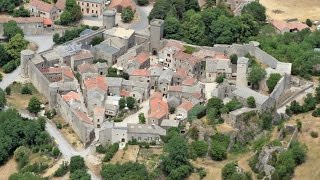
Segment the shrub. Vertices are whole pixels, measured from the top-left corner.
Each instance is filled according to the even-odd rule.
[[[309,27],[312,27],[313,24],[311,20],[309,18],[308,20],[307,18],[306,23]]]
[[[230,57],[231,63],[233,64],[237,64],[238,56],[236,54],[232,54]]]
[[[28,94],[32,95],[32,90],[28,85],[24,85],[21,89],[21,94]]]
[[[212,159],[219,161],[223,160],[227,158],[227,149],[229,145],[229,140],[230,142],[229,136],[222,134],[219,133],[212,136],[211,150],[210,152]]]
[[[59,129],[62,129],[62,124],[60,123],[56,123],[56,127]]]
[[[253,96],[251,96],[247,98],[247,104],[249,108],[256,108],[256,104],[255,100]]]
[[[316,117],[320,117],[320,108],[318,108],[312,112],[312,116]]]
[[[130,6],[128,7],[126,7],[122,10],[121,17],[122,22],[127,23],[131,22],[133,20],[134,16],[134,12]]]
[[[220,75],[216,78],[216,82],[219,84],[223,83],[223,82],[225,78],[225,74],[221,75]]]
[[[2,67],[5,73],[10,73],[16,69],[17,67],[16,62],[14,61],[10,61],[7,63]]]
[[[42,173],[50,166],[46,163],[41,163],[37,162],[35,163],[34,163],[30,165],[26,166],[23,168],[22,168],[21,172],[32,172],[37,174]]]
[[[100,28],[97,26],[92,26],[91,29],[94,30],[98,30]]]
[[[6,95],[11,95],[11,90],[10,86],[9,86],[5,88]]]
[[[106,149],[106,153],[104,158],[103,161],[105,162],[109,162],[113,157],[118,150],[119,148],[119,144],[117,143],[115,143],[113,144]]]
[[[61,154],[59,148],[55,147],[53,148],[52,149],[52,156],[56,158]]]
[[[194,106],[188,113],[188,120],[200,119],[201,118],[205,116],[206,114],[206,107],[203,105],[198,104]]]
[[[312,138],[318,138],[318,132],[312,131],[311,130],[310,134]]]
[[[97,37],[99,36],[95,37],[91,40],[90,45],[94,46],[100,44],[103,40],[104,42],[104,38],[102,37]]]
[[[227,164],[223,167],[222,172],[222,179],[225,180],[237,179],[246,180],[251,180],[251,175],[249,173],[245,172],[246,173],[238,172],[237,170],[237,166],[238,166],[236,162],[232,162]]]
[[[197,157],[202,157],[206,155],[208,150],[208,144],[204,141],[195,141],[193,142],[192,142],[189,148],[192,155],[192,156]]]
[[[106,153],[106,148],[101,145],[100,145],[96,147],[96,152],[102,154]]]
[[[200,179],[203,179],[207,174],[206,170],[203,168],[199,168],[198,171],[198,173],[200,177]]]
[[[73,156],[72,158],[71,156],[70,165],[70,173],[72,173],[78,170],[82,170],[83,168],[83,170],[87,169],[87,165],[86,167],[84,160],[81,156]]]
[[[24,146],[21,146],[17,148],[14,152],[14,157],[15,159],[18,163],[18,168],[20,169],[24,167],[29,161],[29,159],[30,149],[29,149]]]
[[[30,100],[28,106],[28,108],[29,112],[33,113],[37,113],[40,112],[41,108],[41,103],[38,99],[37,97],[33,96]]]
[[[56,177],[61,177],[65,175],[69,170],[69,166],[68,162],[64,161],[54,173],[53,176]]]
[[[266,83],[268,87],[269,93],[271,93],[274,89],[276,85],[281,78],[281,75],[277,73],[274,73],[270,74],[270,75],[267,81],[266,82]]]

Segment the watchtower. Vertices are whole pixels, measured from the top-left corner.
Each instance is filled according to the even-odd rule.
[[[114,27],[115,26],[116,14],[117,13],[116,9],[113,8],[113,9],[108,10],[104,11],[103,16],[103,28],[110,29]]]
[[[157,51],[161,49],[161,42],[160,42],[163,37],[164,25],[164,21],[160,19],[153,19],[150,23],[150,49],[152,53],[153,54],[157,54]]]

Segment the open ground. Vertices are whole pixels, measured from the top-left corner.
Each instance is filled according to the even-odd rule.
[[[284,20],[286,19],[297,18],[301,21],[305,21],[308,18],[314,20],[319,20],[320,18],[320,1],[318,0],[260,0],[259,2],[267,8],[267,16],[272,19]]]

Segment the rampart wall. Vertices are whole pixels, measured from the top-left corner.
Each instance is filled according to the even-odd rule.
[[[32,61],[28,61],[27,65],[28,67],[28,75],[30,80],[37,90],[42,94],[49,100],[50,98],[49,84],[50,84],[49,80],[42,74]]]

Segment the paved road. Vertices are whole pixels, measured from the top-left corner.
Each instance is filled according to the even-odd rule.
[[[19,66],[18,68],[11,73],[9,74],[5,74],[2,81],[0,83],[0,88],[4,89],[14,82],[14,81],[18,80],[21,72],[21,67]]]
[[[140,16],[140,21],[131,25],[130,28],[135,30],[137,31],[141,31],[147,29],[149,25],[148,16],[150,13],[153,7],[153,4],[149,4],[148,6],[138,6],[137,4],[136,9],[137,10]]]

